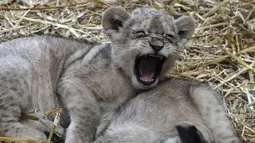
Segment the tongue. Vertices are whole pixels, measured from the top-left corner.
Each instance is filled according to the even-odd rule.
[[[151,57],[145,57],[147,58],[143,57],[145,58],[141,58],[138,67],[139,65],[140,78],[141,80],[146,81],[152,81],[154,76],[156,67],[157,61],[155,58]]]

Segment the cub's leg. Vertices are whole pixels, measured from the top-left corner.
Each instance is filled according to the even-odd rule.
[[[70,80],[66,79],[64,83],[59,83],[58,93],[61,95],[62,100],[68,110],[71,122],[67,129],[66,138],[65,143],[90,143],[94,141],[95,137],[96,129],[99,124],[100,120],[100,110],[97,102],[95,98],[96,97],[91,94],[91,92],[84,87],[84,84],[79,83],[79,79],[71,78]]]
[[[46,137],[44,133],[32,127],[24,125],[20,123],[20,118],[22,113],[24,109],[30,109],[32,105],[32,99],[31,92],[33,91],[32,86],[36,84],[32,83],[33,75],[32,69],[30,67],[29,63],[22,61],[23,60],[16,57],[11,57],[7,59],[6,58],[0,59],[0,127],[3,131],[6,136],[13,137],[17,137],[28,138],[37,140],[41,141],[45,141]]]
[[[100,116],[99,118],[100,113],[99,109],[94,99],[84,98],[80,98],[79,100],[73,101],[67,104],[69,108],[70,115],[71,119],[71,122],[68,128],[67,127],[66,139],[65,143],[89,143],[94,141],[95,137],[96,129],[99,124]]]
[[[190,95],[195,105],[196,104],[197,105],[200,112],[208,127],[212,132],[216,140],[220,143],[239,143],[241,142],[239,138],[237,137],[235,132],[225,110],[222,105],[221,101],[219,99],[218,95],[212,90],[208,87],[204,85],[195,85],[190,88]]]

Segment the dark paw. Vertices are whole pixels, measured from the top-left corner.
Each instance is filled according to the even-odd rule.
[[[187,121],[184,121],[180,122],[175,126],[177,130],[179,135],[182,142],[183,143],[208,143],[204,138],[203,134],[191,123]]]

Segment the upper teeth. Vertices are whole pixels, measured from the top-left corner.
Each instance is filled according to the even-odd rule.
[[[162,57],[159,55],[154,55],[150,54],[149,56],[154,57]]]
[[[164,57],[160,55],[151,54],[147,54],[143,56],[145,57],[145,58],[149,56],[151,57],[155,57],[163,59],[162,58]]]
[[[143,56],[145,57],[145,58],[149,56],[152,57],[160,58],[161,61],[163,58],[164,57],[160,55],[148,54]]]

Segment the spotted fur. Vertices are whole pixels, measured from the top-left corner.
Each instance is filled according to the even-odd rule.
[[[61,120],[64,126],[68,126],[67,133],[66,143],[88,143],[93,141],[97,126],[101,118],[108,118],[111,112],[128,98],[134,95],[137,90],[152,88],[159,82],[159,78],[153,85],[146,86],[139,83],[135,77],[134,72],[134,66],[136,57],[146,54],[152,54],[156,52],[165,56],[167,60],[164,64],[161,73],[162,78],[165,74],[166,70],[172,67],[177,55],[178,55],[187,41],[191,36],[195,27],[194,21],[189,16],[183,16],[175,20],[165,12],[152,9],[137,9],[131,15],[120,7],[111,7],[104,12],[102,22],[104,30],[111,40],[111,44],[101,44],[81,42],[69,39],[47,36],[41,36],[21,38],[0,44],[0,127],[6,136],[17,137],[24,137],[34,139],[41,141],[46,140],[46,136],[36,127],[23,122],[20,117],[25,113],[38,108],[42,112],[55,107],[61,107],[65,109]],[[135,31],[137,27],[143,30],[146,35],[139,37]],[[162,41],[164,45],[162,49],[155,51],[149,43],[162,46]],[[152,12],[149,16],[147,12]]]

